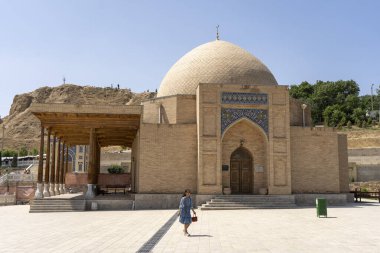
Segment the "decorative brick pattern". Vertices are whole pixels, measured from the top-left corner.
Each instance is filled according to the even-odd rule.
[[[242,118],[246,118],[255,123],[259,125],[264,131],[268,136],[268,112],[267,110],[259,109],[244,109],[226,108],[222,108],[221,111],[221,132],[223,133],[226,129],[229,126],[236,121]]]
[[[249,93],[229,92],[223,92],[221,98],[221,103],[224,104],[236,104],[255,105],[259,105],[264,104],[265,106],[268,102],[268,98],[267,94],[259,93]]]

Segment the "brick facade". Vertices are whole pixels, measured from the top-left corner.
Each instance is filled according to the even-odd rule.
[[[328,128],[324,128],[320,130],[302,126],[303,120],[302,103],[289,97],[287,86],[252,86],[246,85],[242,86],[223,84],[199,84],[195,95],[181,95],[157,98],[143,102],[143,118],[138,135],[134,141],[132,153],[132,180],[136,186],[135,190],[140,193],[178,193],[187,188],[199,194],[223,194],[223,188],[230,187],[230,170],[222,170],[222,166],[230,166],[230,156],[241,144],[243,139],[243,145],[252,154],[252,194],[261,194],[266,191],[270,194],[315,193],[332,193],[347,192],[348,186],[347,142],[345,137]],[[305,109],[305,125],[309,126],[311,122],[310,106]],[[222,117],[222,113],[228,113]]]

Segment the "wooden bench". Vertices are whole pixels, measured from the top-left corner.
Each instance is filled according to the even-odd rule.
[[[380,204],[380,190],[375,192],[372,192],[364,191],[362,193],[361,189],[357,189],[356,187],[355,191],[351,191],[351,193],[354,193],[355,202],[362,202],[362,198],[373,199],[377,199],[379,202]]]
[[[122,190],[125,196],[125,194],[127,189],[127,185],[106,185],[106,192],[109,193],[111,192],[109,191],[113,191],[114,193],[115,194],[116,194],[118,190]],[[129,186],[128,187],[129,189]]]

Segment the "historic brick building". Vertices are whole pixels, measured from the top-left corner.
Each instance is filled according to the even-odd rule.
[[[325,192],[336,193],[348,191],[347,159],[346,136],[338,134],[329,128],[316,129],[311,127],[310,110],[306,108],[304,114],[301,103],[289,97],[288,86],[279,85],[270,70],[259,60],[243,49],[228,42],[217,40],[197,47],[181,58],[169,71],[163,80],[158,91],[157,98],[143,102],[143,116],[139,131],[133,145],[134,164],[137,175],[135,183],[136,191],[143,193],[176,193],[188,188],[199,194],[222,194],[224,189],[233,193],[258,194],[262,193],[279,194]]]
[[[278,85],[274,76],[264,64],[244,49],[225,41],[217,40],[197,47],[181,58],[167,73],[161,84],[156,98],[142,102],[141,106],[124,106],[117,108],[82,106],[51,106],[35,105],[32,110],[45,127],[61,136],[63,141],[70,145],[89,144],[90,148],[89,163],[89,197],[93,196],[91,186],[97,183],[96,178],[100,147],[110,145],[126,145],[132,148],[132,189],[137,195],[152,194],[161,194],[162,198],[171,194],[177,194],[188,188],[199,196],[208,196],[218,194],[266,194],[323,193],[348,193],[347,144],[346,136],[339,134],[330,128],[311,128],[310,108],[304,106],[299,101],[289,98],[288,85]],[[70,122],[76,119],[83,135],[78,136],[74,126],[71,132],[56,119],[63,121],[68,117]],[[98,126],[94,123],[97,117],[102,121]],[[87,128],[82,126],[86,122],[90,122]],[[69,138],[73,133],[76,138]]]

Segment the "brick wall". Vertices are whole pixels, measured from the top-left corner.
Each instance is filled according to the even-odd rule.
[[[341,189],[340,186],[340,176],[344,175],[340,172],[338,138],[337,133],[328,128],[315,129],[298,127],[291,127],[291,161],[292,183],[292,193],[339,193]],[[342,160],[344,155],[342,152]]]
[[[122,185],[127,184],[127,185],[131,183],[131,174],[129,173],[116,174],[100,173],[98,176],[98,185],[100,185],[104,187],[107,185]],[[87,185],[87,181],[88,175],[87,173],[67,173],[66,176],[66,180],[65,182],[66,186],[72,186]]]
[[[345,134],[338,134],[339,155],[339,176],[340,192],[349,192],[349,177],[348,172],[349,174],[348,165],[348,160],[347,139],[347,135]]]
[[[180,193],[187,188],[194,192],[196,191],[197,181],[197,137],[196,124],[180,124],[176,125],[162,124],[141,124],[140,131],[140,160],[138,176],[139,185],[138,190],[139,193]]]
[[[304,103],[294,98],[290,98],[290,125],[293,126],[303,126],[303,114],[301,106]],[[312,125],[311,114],[311,107],[312,106],[308,105],[305,110],[305,126],[310,126]]]
[[[196,123],[196,98],[197,97],[188,95],[189,96],[178,96],[177,101],[177,123],[181,124]]]

